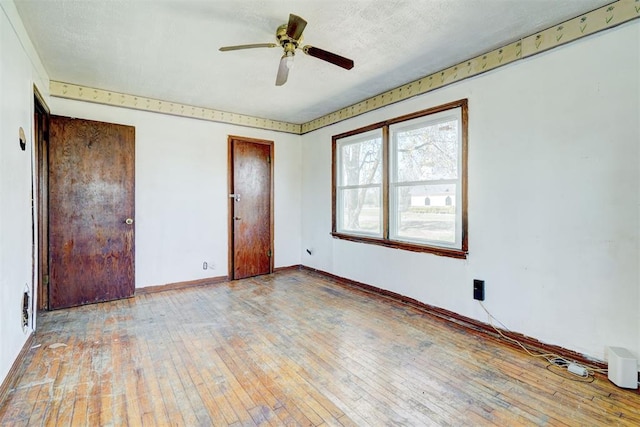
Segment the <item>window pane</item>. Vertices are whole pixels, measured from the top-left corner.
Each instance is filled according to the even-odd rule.
[[[382,139],[379,135],[374,135],[365,139],[355,142],[339,142],[340,181],[339,185],[344,186],[378,184],[382,182]]]
[[[457,240],[457,222],[456,217],[457,207],[456,184],[451,184],[441,185],[397,186],[394,191],[395,208],[394,217],[394,231],[391,237],[402,240],[438,242],[442,244],[451,245],[455,244]]]
[[[340,231],[344,231],[376,235],[381,235],[381,192],[379,186],[374,188],[368,188],[346,189],[340,190],[339,210],[340,218]]]
[[[459,144],[458,119],[447,118],[446,121],[408,126],[393,131],[393,137],[395,142],[396,166],[396,182],[405,182],[448,179],[454,179],[458,178]]]

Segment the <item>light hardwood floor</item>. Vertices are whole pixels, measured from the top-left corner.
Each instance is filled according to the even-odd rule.
[[[191,289],[139,295],[134,298],[40,314],[36,339],[21,368],[22,375],[0,410],[0,425],[216,425],[362,425],[503,425],[640,425],[640,393],[619,389],[601,375],[591,383],[578,382],[552,372],[546,361],[534,358],[509,346],[394,301],[338,284],[313,272],[292,270],[261,277]]]

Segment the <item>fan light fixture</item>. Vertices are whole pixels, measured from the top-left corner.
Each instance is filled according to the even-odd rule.
[[[276,31],[276,38],[279,44],[273,43],[265,43],[227,46],[219,48],[220,51],[227,51],[258,48],[271,48],[279,46],[283,48],[284,52],[281,58],[276,79],[276,85],[280,86],[287,82],[289,70],[293,67],[293,62],[295,53],[303,39],[302,34],[307,24],[304,19],[291,13],[289,17],[289,22],[278,27]],[[328,51],[308,45],[301,48],[305,54],[309,55],[333,64],[348,70],[352,69],[354,65],[353,60],[349,59]]]

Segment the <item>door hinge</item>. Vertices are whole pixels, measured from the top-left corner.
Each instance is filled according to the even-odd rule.
[[[270,156],[267,156],[267,163],[271,164],[269,163],[271,163],[271,159]]]
[[[270,257],[272,256],[272,252],[270,248],[267,252],[267,256]]]
[[[44,275],[43,278],[43,285],[45,285],[45,286],[49,284],[49,275]]]

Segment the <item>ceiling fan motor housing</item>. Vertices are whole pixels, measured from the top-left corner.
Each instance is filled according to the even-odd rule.
[[[297,40],[292,38],[287,35],[287,31],[288,25],[284,24],[279,26],[276,32],[276,38],[281,46],[284,48],[285,54],[290,52],[293,53],[297,49],[299,44],[301,43],[303,38],[302,36]]]

